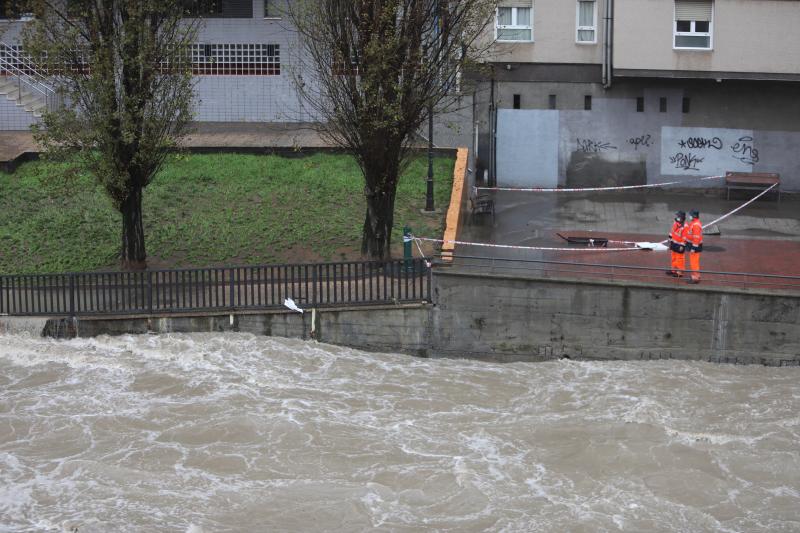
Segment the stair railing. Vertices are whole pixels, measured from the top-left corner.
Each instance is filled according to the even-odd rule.
[[[0,42],[0,72],[4,71],[16,78],[19,97],[21,101],[23,87],[30,92],[41,95],[45,102],[48,111],[52,111],[61,106],[60,94],[44,81],[46,77],[27,56],[23,55],[20,51],[4,42]]]

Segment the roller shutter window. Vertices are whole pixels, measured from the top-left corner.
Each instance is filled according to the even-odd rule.
[[[713,0],[675,0],[674,43],[674,49],[711,49],[712,45]]]
[[[533,10],[532,3],[522,0],[517,1],[501,1],[497,8],[496,21],[496,39],[499,41],[507,41],[528,42],[533,41]]]

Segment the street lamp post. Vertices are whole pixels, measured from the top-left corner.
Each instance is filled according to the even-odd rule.
[[[426,202],[425,211],[431,212],[435,210],[434,206],[433,187],[433,105],[431,102],[428,106],[428,169],[426,193]]]

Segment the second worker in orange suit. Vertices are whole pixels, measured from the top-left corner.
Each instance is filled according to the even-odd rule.
[[[689,212],[691,219],[685,230],[686,245],[686,249],[689,254],[689,266],[691,273],[691,278],[688,283],[700,283],[700,255],[702,251],[703,237],[703,229],[698,210],[693,210]]]
[[[674,277],[682,277],[685,266],[685,227],[685,221],[686,215],[684,211],[676,211],[675,218],[669,236],[669,247],[671,251],[671,269],[665,273]]]

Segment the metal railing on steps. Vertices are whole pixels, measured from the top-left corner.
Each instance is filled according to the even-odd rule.
[[[61,99],[57,91],[47,83],[45,74],[35,65],[33,61],[16,47],[0,41],[0,73],[13,80],[16,86],[14,98],[22,107],[40,117],[42,109],[50,111],[54,110],[61,105]],[[26,98],[26,93],[35,97],[35,99],[23,102]],[[34,105],[37,100],[44,104],[40,106]]]

